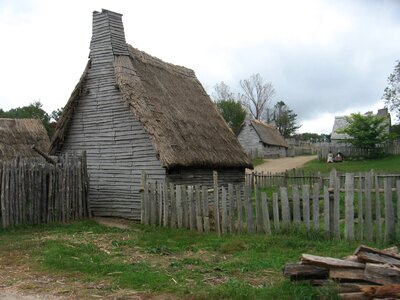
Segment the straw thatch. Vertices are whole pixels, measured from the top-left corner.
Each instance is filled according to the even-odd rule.
[[[164,62],[128,45],[129,55],[114,55],[114,66],[116,86],[120,91],[122,98],[135,116],[143,125],[150,138],[155,149],[158,154],[162,166],[168,169],[178,167],[241,168],[252,167],[250,160],[244,152],[240,144],[219,113],[192,70]],[[80,98],[85,79],[85,75],[90,65],[90,61],[80,81],[75,89],[57,126],[51,147],[51,152],[56,152],[62,148],[62,144],[68,130],[68,123]]]
[[[18,156],[23,157],[29,157],[38,156],[37,152],[31,149],[31,145],[35,145],[40,150],[44,152],[48,150],[50,143],[46,130],[40,120],[36,119],[0,119],[0,161],[12,159]]]
[[[288,148],[288,144],[286,142],[283,137],[277,129],[266,123],[264,123],[258,120],[251,120],[251,124],[257,133],[259,137],[261,142],[264,144],[272,146],[278,146]]]

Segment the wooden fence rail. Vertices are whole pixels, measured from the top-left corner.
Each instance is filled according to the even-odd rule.
[[[327,236],[339,239],[360,240],[393,241],[400,233],[400,180],[395,181],[395,188],[392,188],[393,177],[381,178],[384,186],[380,187],[377,175],[371,172],[357,180],[355,174],[349,173],[345,174],[345,185],[343,193],[340,187],[340,178],[334,170],[325,186],[317,182],[312,185],[307,185],[287,187],[280,187],[270,196],[256,185],[235,185],[206,187],[202,186],[188,186],[149,182],[144,175],[142,199],[142,224],[165,226],[175,228],[185,228],[204,232],[215,231],[220,234],[255,233],[271,234],[286,230],[299,229],[325,232]]]
[[[42,159],[24,159],[18,158],[11,161],[3,162],[0,166],[0,221],[3,228],[21,224],[34,224],[45,223],[54,221],[65,222],[88,217],[89,212],[87,195],[88,185],[88,179],[86,169],[86,153],[81,155],[69,154],[57,158],[56,164],[49,163]]]

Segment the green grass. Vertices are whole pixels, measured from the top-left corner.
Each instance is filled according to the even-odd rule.
[[[254,167],[255,167],[264,163],[265,161],[264,159],[260,158],[256,158],[252,160],[252,163]]]
[[[129,230],[123,230],[103,227],[92,221],[85,221],[66,225],[48,225],[13,229],[9,231],[0,231],[0,258],[15,252],[34,263],[33,268],[46,273],[70,276],[83,282],[108,282],[109,290],[117,290],[121,288],[158,294],[162,293],[197,299],[315,299],[321,297],[328,299],[335,299],[334,287],[316,288],[304,283],[290,282],[281,276],[281,271],[286,263],[299,261],[301,254],[306,253],[336,257],[341,257],[351,254],[358,245],[354,242],[327,240],[322,234],[296,232],[276,234],[272,236],[258,235],[229,235],[220,237],[213,233],[206,234],[188,231],[133,225]]]
[[[340,172],[367,172],[372,169],[377,172],[384,173],[399,173],[400,169],[400,155],[392,155],[377,159],[369,159],[357,160],[353,161],[345,159],[342,163],[327,163],[324,161],[313,160],[305,164],[305,166],[301,169],[307,172],[314,172],[329,173],[333,168]]]

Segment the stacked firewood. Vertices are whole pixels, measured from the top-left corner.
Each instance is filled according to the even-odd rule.
[[[342,299],[400,299],[400,256],[397,247],[380,250],[362,245],[356,249],[355,254],[343,259],[339,259],[306,254],[302,254],[302,258],[300,263],[292,264],[287,264],[284,269],[283,274],[293,280],[308,280],[315,285],[321,285],[325,284],[330,280],[337,282],[339,286],[339,292]]]

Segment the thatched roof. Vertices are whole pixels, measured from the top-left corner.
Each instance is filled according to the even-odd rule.
[[[167,168],[182,167],[252,167],[251,162],[233,133],[225,122],[192,70],[164,62],[126,44],[127,52],[119,51],[127,54],[117,55],[114,50],[114,66],[116,85],[121,92],[122,99],[129,105],[131,111],[142,124],[149,135],[155,149],[159,155],[162,166]],[[73,113],[73,107],[78,104],[85,78],[85,74],[90,68],[90,62],[85,72],[70,98],[67,105],[66,110],[57,126],[55,137],[52,143],[52,152],[59,148],[68,129],[68,123]],[[104,10],[102,13],[111,14],[113,25],[120,15]],[[121,43],[117,46],[121,49]]]
[[[266,123],[264,123],[258,120],[250,120],[250,124],[252,125],[260,139],[261,142],[268,145],[288,148],[288,144],[286,142],[283,137],[277,129]]]
[[[33,144],[40,150],[47,152],[50,142],[46,131],[40,120],[36,119],[0,119],[0,160],[8,160],[18,156],[27,157],[39,156],[35,151],[30,148]]]

